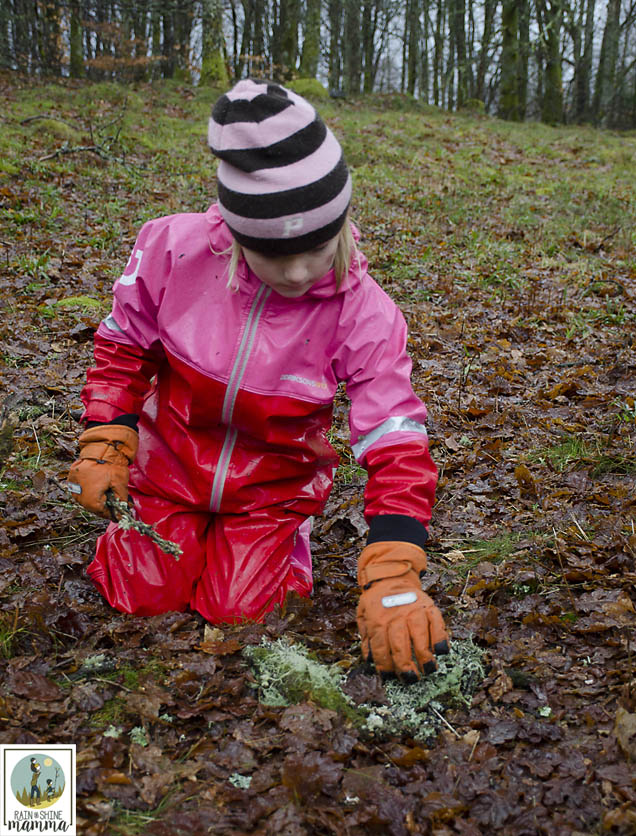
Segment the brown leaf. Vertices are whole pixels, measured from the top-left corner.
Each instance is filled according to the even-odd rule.
[[[152,808],[156,806],[159,798],[164,796],[166,789],[175,781],[175,777],[171,772],[167,772],[144,776],[141,780],[142,788],[140,792],[141,799]]]
[[[290,732],[307,742],[316,741],[322,739],[324,735],[332,731],[334,721],[338,716],[336,712],[306,703],[302,703],[287,707],[281,717],[279,724],[280,728]]]
[[[238,652],[242,647],[242,643],[238,640],[233,638],[222,641],[212,641],[214,642],[204,641],[196,648],[205,653],[213,655],[222,656],[232,654]]]
[[[619,706],[616,713],[615,728],[614,729],[618,743],[625,754],[630,760],[636,761],[636,714],[626,711],[623,707]]]
[[[12,682],[10,686],[12,693],[18,696],[44,701],[46,702],[60,700],[64,698],[65,694],[57,685],[42,675],[34,672],[26,671],[15,671],[11,678]]]
[[[524,464],[520,464],[515,467],[514,474],[519,486],[521,493],[536,496],[537,492],[535,481],[528,467]]]
[[[487,689],[490,696],[493,701],[498,702],[507,693],[513,689],[513,683],[511,677],[504,671],[503,666],[500,660],[496,660],[493,665],[495,677],[493,684]]]
[[[332,759],[318,752],[313,751],[306,753],[293,754],[286,757],[282,770],[282,784],[287,787],[299,798],[303,800],[309,800],[318,796],[323,792],[328,794],[340,780],[343,768],[341,764],[335,763]]]
[[[162,701],[160,695],[153,695],[139,692],[127,694],[125,698],[126,703],[131,712],[142,718],[152,720],[157,718]]]

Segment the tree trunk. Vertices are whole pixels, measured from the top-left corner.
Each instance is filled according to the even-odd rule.
[[[30,52],[29,39],[29,27],[26,4],[25,0],[14,0],[13,5],[12,17],[13,23],[13,56],[15,65],[19,72],[26,73],[29,67],[29,56]]]
[[[596,0],[588,0],[586,10],[584,44],[579,70],[577,74],[576,103],[576,112],[579,121],[588,121],[590,117],[590,96],[592,77],[593,47],[594,33],[594,21]]]
[[[173,78],[175,70],[175,44],[174,17],[171,9],[165,9],[162,16],[163,30],[162,55],[163,55],[162,70],[162,74],[164,78]]]
[[[563,107],[562,74],[560,48],[560,39],[563,11],[562,0],[536,0],[536,4],[541,31],[545,45],[544,88],[541,104],[541,117],[543,122],[550,124],[556,124],[563,121]]]
[[[530,9],[528,0],[520,0],[519,5],[519,52],[518,75],[518,112],[519,120],[524,121],[527,110],[528,84],[528,73],[530,53]]]
[[[310,78],[315,78],[317,74],[320,52],[321,0],[307,0],[305,19],[303,25],[303,43],[300,64],[300,73],[301,77]]]
[[[202,87],[206,85],[227,87],[229,82],[225,59],[225,43],[223,33],[222,5],[220,0],[202,0],[202,62],[199,83]]]
[[[265,6],[265,0],[248,0],[252,7],[252,28],[251,49],[248,50],[250,65],[250,73],[256,77],[271,76],[271,56],[267,56],[267,48],[265,40],[265,33],[269,25],[269,18]]]
[[[514,121],[519,121],[519,102],[518,87],[519,65],[519,32],[518,3],[514,0],[504,0],[502,8],[502,41],[500,87],[499,116],[503,119]]]
[[[70,12],[70,74],[72,78],[80,78],[84,76],[83,45],[83,33],[82,28],[80,3],[75,0],[71,3]]]
[[[38,3],[39,9],[40,27],[40,56],[42,73],[46,75],[59,76],[61,72],[60,39],[60,8],[58,0],[42,0]]]
[[[345,21],[344,60],[345,89],[347,94],[356,95],[360,93],[361,70],[360,29],[361,24],[359,0],[345,0]]]
[[[161,77],[162,72],[161,49],[161,13],[154,4],[151,5],[151,13],[150,28],[152,64],[150,76],[153,80]]]
[[[187,0],[177,0],[177,4],[175,16],[175,68],[174,75],[181,80],[186,81],[190,80],[189,60],[190,46],[190,40],[193,16],[192,7]]]
[[[466,11],[465,6],[465,0],[452,0],[452,16],[450,22],[452,29],[452,38],[455,48],[457,76],[456,106],[458,109],[463,107],[468,97],[468,89],[470,85],[469,78],[469,70],[466,59],[466,43],[465,20]]]
[[[420,63],[421,21],[421,7],[420,0],[410,0],[407,6],[408,32],[407,91],[411,96],[415,95],[416,86],[418,79],[418,70]]]
[[[377,7],[374,0],[365,0],[362,10],[362,34],[363,80],[363,89],[366,94],[372,92],[375,78],[374,67],[374,43],[377,24]]]
[[[342,60],[340,48],[342,23],[342,13],[343,11],[342,0],[329,0],[328,9],[330,33],[329,66],[328,84],[331,91],[341,91],[341,74]]]
[[[444,7],[443,0],[437,0],[436,19],[434,39],[434,56],[433,79],[433,99],[435,106],[440,106],[440,97],[443,66],[443,43],[444,21]]]
[[[274,24],[272,28],[272,51],[273,73],[274,77],[283,81],[290,79],[293,75],[296,67],[298,48],[299,0],[279,0],[274,5]]]
[[[485,0],[484,11],[484,25],[481,45],[480,49],[475,90],[475,97],[481,101],[485,101],[485,81],[494,29],[494,22],[497,0]]]
[[[419,99],[428,105],[429,99],[430,69],[429,66],[428,42],[429,34],[429,7],[428,0],[424,0],[423,17],[423,27],[420,51],[421,58],[420,63],[419,94]]]
[[[592,106],[594,121],[598,123],[607,123],[612,100],[618,54],[618,46],[620,31],[619,17],[620,13],[620,0],[608,0],[606,19],[602,42]]]
[[[2,3],[0,6],[0,69],[7,70],[12,69],[12,63],[10,49],[10,9],[8,3]]]

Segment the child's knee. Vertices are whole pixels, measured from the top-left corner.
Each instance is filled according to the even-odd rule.
[[[88,574],[111,606],[120,611],[141,616],[147,616],[173,611],[183,611],[188,607],[193,590],[205,566],[205,555],[202,548],[197,549],[190,546],[180,557],[178,561],[171,555],[166,554],[144,536],[132,531],[124,531],[112,525],[98,541],[95,558],[88,568]]]

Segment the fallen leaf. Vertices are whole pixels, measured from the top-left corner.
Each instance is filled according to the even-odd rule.
[[[629,712],[619,705],[617,710],[614,730],[618,742],[625,755],[631,760],[636,761],[636,714]]]

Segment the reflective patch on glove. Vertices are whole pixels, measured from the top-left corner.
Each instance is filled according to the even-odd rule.
[[[80,485],[76,483],[71,482],[67,482],[66,487],[68,491],[74,494],[82,494],[82,489]]]
[[[406,592],[404,593],[390,595],[382,597],[381,602],[383,607],[388,608],[410,604],[411,604],[417,601],[417,594],[414,592]]]

